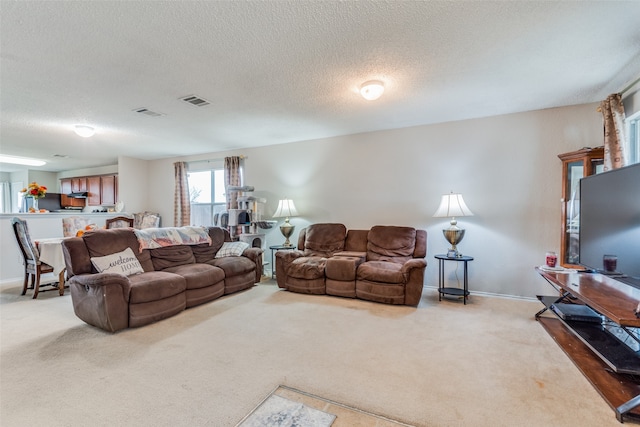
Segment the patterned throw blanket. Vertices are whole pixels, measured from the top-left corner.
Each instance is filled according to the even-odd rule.
[[[197,245],[203,243],[207,243],[211,245],[212,241],[206,229],[201,227],[165,227],[159,228],[135,229],[134,231],[139,241],[140,247],[140,252],[145,249],[152,249],[176,245]]]

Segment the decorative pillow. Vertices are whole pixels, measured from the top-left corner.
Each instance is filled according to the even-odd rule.
[[[224,242],[222,246],[214,258],[219,258],[231,256],[240,256],[249,246],[249,244],[245,242]]]
[[[128,248],[121,252],[101,257],[92,257],[91,262],[100,273],[118,273],[127,276],[143,273],[144,271],[140,263],[133,252],[131,248]]]

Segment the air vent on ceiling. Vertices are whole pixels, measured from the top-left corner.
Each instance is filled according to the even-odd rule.
[[[138,113],[144,114],[152,117],[156,117],[163,116],[164,114],[152,111],[146,108],[140,108],[132,110]]]
[[[60,158],[68,158],[69,156],[70,155],[58,154],[54,154],[53,157]]]
[[[180,99],[190,104],[198,107],[202,107],[210,104],[210,102],[202,98],[192,95],[184,97]]]

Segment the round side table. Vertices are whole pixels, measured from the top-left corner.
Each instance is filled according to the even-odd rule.
[[[443,294],[451,295],[462,296],[465,306],[469,295],[468,286],[468,262],[472,261],[475,259],[469,256],[449,257],[444,254],[435,255],[435,257],[439,263],[439,282],[438,286],[439,300],[440,302]],[[444,267],[445,261],[464,262],[464,272],[463,289],[452,287],[444,287]]]

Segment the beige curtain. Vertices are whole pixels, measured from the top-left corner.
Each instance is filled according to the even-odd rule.
[[[619,168],[627,165],[626,142],[624,131],[624,123],[625,117],[624,108],[620,94],[612,94],[605,100],[600,103],[600,110],[603,114],[604,126],[604,170],[610,170]]]
[[[238,204],[237,200],[238,192],[231,192],[227,190],[229,186],[241,186],[240,156],[235,156],[231,157],[225,157],[224,171],[226,202],[226,209],[238,209]]]
[[[174,162],[175,178],[174,211],[174,226],[190,226],[190,204],[189,189],[187,171],[187,166],[185,162]]]

